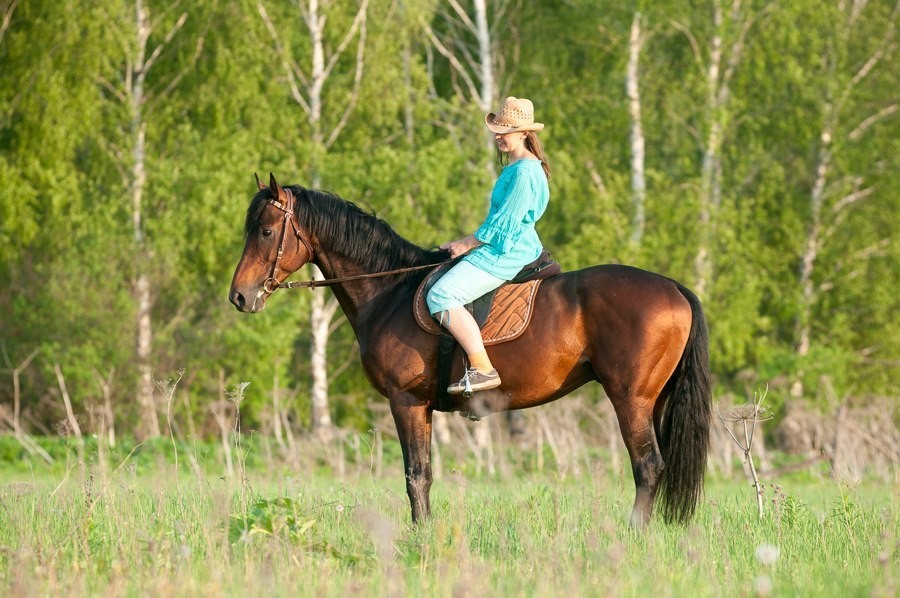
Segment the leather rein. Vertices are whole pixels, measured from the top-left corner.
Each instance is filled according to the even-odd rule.
[[[293,281],[279,283],[276,277],[280,261],[284,252],[284,245],[288,223],[290,223],[298,240],[302,243],[309,255],[308,262],[313,262],[315,254],[312,245],[302,234],[292,216],[294,214],[295,200],[293,193],[290,189],[285,188],[286,204],[277,199],[270,199],[266,201],[284,213],[283,222],[278,251],[270,275],[263,283],[263,289],[269,295],[281,288],[314,288],[359,280],[381,277],[437,267],[440,264],[429,264],[418,266],[402,268],[388,271],[321,280]]]

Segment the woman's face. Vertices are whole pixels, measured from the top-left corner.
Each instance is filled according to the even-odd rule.
[[[505,134],[496,134],[494,135],[499,151],[506,153],[515,152],[523,147],[528,133],[519,131]]]

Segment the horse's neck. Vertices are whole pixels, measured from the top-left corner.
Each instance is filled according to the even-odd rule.
[[[391,292],[397,284],[395,277],[374,277],[333,285],[331,288],[341,307],[354,329],[357,328],[360,312],[371,306],[373,302]],[[326,252],[320,252],[316,260],[316,264],[326,280],[362,275],[371,274],[365,265],[334,257]]]
[[[339,232],[335,239],[328,233],[322,236],[316,234],[318,225],[307,223],[307,229],[316,248],[315,263],[327,279],[374,274],[421,263],[415,255],[414,245],[404,246],[409,243],[388,230],[378,231],[378,223],[370,221],[360,212],[352,209],[347,221],[342,226],[358,226],[371,231],[371,235],[390,237],[381,241],[387,246],[397,242],[396,251],[406,257],[395,260],[370,259],[376,256],[358,251],[349,251],[342,245],[349,241],[342,238]],[[368,278],[333,286],[334,293],[355,330],[358,314],[364,313],[386,295],[394,293],[399,282],[396,276]],[[321,202],[313,202],[306,208],[324,210],[313,222],[324,220],[331,216],[329,203],[341,199],[320,197]],[[397,263],[409,260],[411,263]]]

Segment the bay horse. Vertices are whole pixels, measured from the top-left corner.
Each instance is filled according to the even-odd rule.
[[[532,322],[519,338],[487,348],[492,362],[502,374],[502,385],[496,390],[453,396],[452,410],[482,414],[533,407],[556,400],[588,382],[598,380],[611,400],[631,462],[636,491],[630,522],[639,528],[649,523],[658,489],[663,517],[670,522],[685,522],[692,517],[703,488],[708,448],[711,392],[707,329],[699,299],[681,284],[658,274],[622,265],[600,265],[545,278],[536,297]],[[296,186],[281,187],[270,173],[269,186],[260,182],[246,214],[244,250],[233,277],[229,299],[239,311],[253,313],[263,309],[267,300],[291,274],[312,261],[328,279],[337,279],[332,289],[358,339],[362,364],[371,386],[388,399],[402,449],[412,520],[417,523],[430,516],[432,414],[436,406],[438,337],[424,332],[415,321],[412,304],[417,287],[427,274],[423,268],[449,259],[445,251],[424,249],[402,238],[385,222],[333,194]],[[462,376],[464,364],[458,348],[452,374],[454,380]],[[378,278],[365,275],[396,270],[401,272]]]

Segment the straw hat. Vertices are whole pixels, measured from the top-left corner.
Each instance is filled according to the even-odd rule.
[[[544,124],[534,122],[534,111],[532,102],[528,99],[511,97],[507,97],[501,104],[497,113],[488,113],[485,118],[485,123],[489,130],[498,134],[505,134],[520,131],[539,131],[544,128]]]

